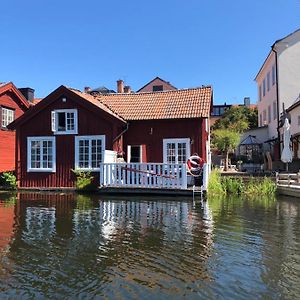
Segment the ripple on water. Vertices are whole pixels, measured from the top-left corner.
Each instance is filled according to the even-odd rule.
[[[48,196],[47,200],[31,201],[0,201],[0,213],[12,214],[11,219],[0,219],[0,264],[0,298],[43,299],[106,299],[250,299],[262,298],[271,299],[296,299],[299,294],[300,264],[299,244],[300,240],[300,204],[295,202],[275,203],[254,201],[225,199],[210,201],[203,205],[194,205],[190,202],[170,201],[93,201],[87,197],[80,199],[80,205],[73,199],[61,199],[56,195],[53,201]]]

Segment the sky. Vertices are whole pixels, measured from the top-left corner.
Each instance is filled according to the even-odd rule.
[[[300,28],[300,0],[154,0],[150,1],[140,0],[88,0],[82,1],[72,0],[2,0],[0,23],[1,32],[0,55],[1,59],[0,82],[13,82],[18,87],[34,87],[36,97],[45,97],[61,84],[82,90],[87,86],[94,88],[101,86],[116,90],[116,80],[122,79],[136,91],[157,76],[171,83],[178,88],[187,88],[208,85],[213,86],[215,104],[232,103],[242,103],[244,97],[251,97],[251,103],[257,102],[257,89],[254,79],[274,42]]]

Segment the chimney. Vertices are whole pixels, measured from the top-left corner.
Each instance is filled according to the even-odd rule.
[[[244,97],[244,106],[249,107],[250,107],[250,97]]]
[[[131,87],[129,86],[124,86],[124,93],[131,93]]]
[[[122,80],[118,80],[117,83],[117,92],[120,93],[124,93],[124,81]]]
[[[86,93],[90,93],[91,89],[92,88],[87,86],[85,87],[84,88],[84,92]]]
[[[19,90],[23,95],[29,102],[32,102],[34,98],[34,92],[35,90],[31,88],[27,87],[25,88],[19,88]]]

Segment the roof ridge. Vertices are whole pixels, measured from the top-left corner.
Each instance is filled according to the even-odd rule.
[[[173,90],[154,91],[145,92],[141,92],[123,93],[113,93],[97,95],[97,96],[102,97],[112,96],[129,95],[137,95],[154,94],[179,93],[179,92],[184,91],[198,90],[208,88],[212,88],[212,85],[208,85],[204,86],[204,85],[202,86],[189,88],[185,88]]]
[[[101,95],[94,95],[87,93],[81,91],[81,90],[73,88],[69,88],[68,86],[68,89],[73,90],[77,92],[78,92],[84,96],[82,97],[87,96],[92,98],[96,101],[100,101],[99,102],[108,109],[114,114],[121,118],[122,120],[126,121],[122,116],[109,106],[100,99]]]

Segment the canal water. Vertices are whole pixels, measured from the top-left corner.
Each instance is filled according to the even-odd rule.
[[[206,203],[197,203],[177,198],[168,199],[127,197],[121,198],[67,194],[48,194],[25,193],[16,195],[0,194],[0,299],[300,299],[300,201],[284,198],[272,199],[212,198]]]

